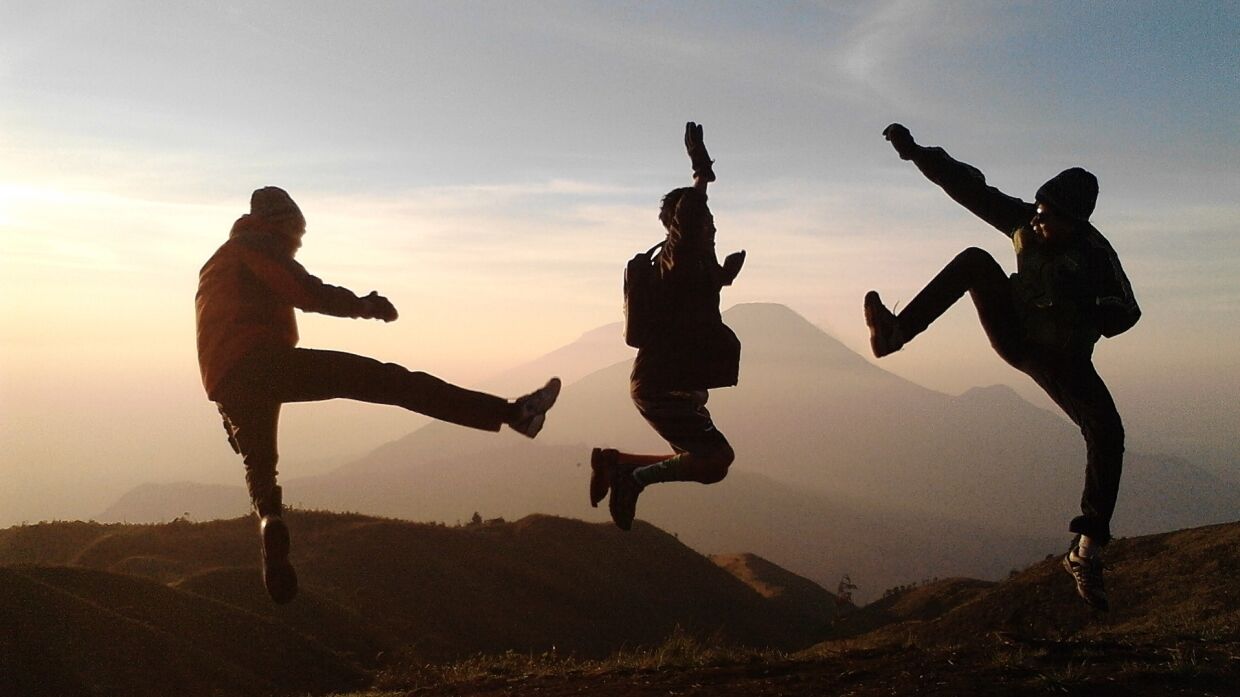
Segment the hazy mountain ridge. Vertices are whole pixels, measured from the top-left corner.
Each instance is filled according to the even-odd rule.
[[[858,597],[874,598],[883,588],[936,576],[998,577],[1023,560],[1057,546],[1076,507],[1084,474],[1084,446],[1074,426],[1061,416],[1030,405],[1007,387],[976,388],[956,397],[928,390],[880,369],[782,305],[756,304],[732,307],[725,315],[744,343],[740,387],[712,392],[710,407],[739,454],[731,475],[723,483],[705,488],[692,484],[653,487],[642,496],[638,517],[679,533],[688,543],[705,552],[752,551],[830,587],[846,572],[864,586]],[[629,360],[606,366],[567,386],[542,435],[533,443],[507,431],[497,435],[434,422],[326,476],[297,479],[294,462],[285,467],[286,500],[300,505],[451,522],[467,518],[473,511],[516,518],[535,511],[605,521],[605,513],[587,508],[585,493],[589,447],[601,445],[658,453],[668,448],[639,417],[628,398]],[[1117,535],[1153,532],[1223,520],[1240,506],[1240,489],[1184,461],[1129,452],[1115,525]],[[114,506],[105,519],[152,520],[152,512],[187,511],[195,518],[244,513],[246,501],[239,488],[231,508],[221,512],[164,487],[143,494],[153,505]],[[610,327],[585,334],[584,345],[562,349],[579,359],[611,334]],[[544,374],[549,365],[541,363],[532,371],[521,380]]]
[[[882,587],[934,576],[969,575],[995,579],[1021,560],[1045,552],[1049,540],[1065,536],[1066,521],[1076,514],[1084,473],[1084,446],[1076,427],[1060,415],[1028,404],[1007,386],[976,388],[956,397],[935,392],[881,370],[783,305],[751,304],[732,307],[724,316],[744,342],[740,386],[711,392],[710,408],[739,454],[728,480],[706,489],[692,484],[649,488],[639,506],[639,516],[680,534],[704,552],[725,551],[701,544],[753,551],[831,586],[843,571],[868,575],[863,597],[874,597]],[[431,506],[466,509],[476,500],[504,511],[541,510],[575,516],[594,514],[581,505],[589,446],[600,445],[657,453],[667,449],[627,400],[630,361],[605,367],[567,386],[539,441],[565,451],[534,456],[534,446],[506,433],[501,438],[435,423],[323,478],[318,494],[295,479],[289,484],[315,505],[327,505],[329,489],[351,491],[362,508],[360,489],[381,487],[367,480],[378,478],[388,492],[436,486],[434,478],[449,478],[460,485]],[[1154,532],[1221,521],[1240,508],[1240,489],[1184,461],[1129,452],[1115,527],[1118,535]],[[883,554],[835,553],[848,537],[868,540],[867,547]],[[952,560],[974,559],[973,565],[924,563],[933,553]],[[495,499],[483,493],[497,477],[505,484]],[[399,511],[400,515],[418,515],[416,506]],[[521,463],[524,475],[508,471]],[[760,483],[748,474],[770,477]]]
[[[933,576],[969,574],[997,578],[1029,557],[1059,545],[1059,535],[1025,537],[988,530],[970,530],[965,521],[886,508],[840,495],[790,486],[756,473],[739,471],[707,489],[692,483],[653,488],[643,494],[640,517],[676,534],[686,544],[706,554],[758,549],[765,558],[830,587],[848,572],[861,587],[858,598],[875,598],[884,588]],[[410,471],[390,470],[350,482],[346,489],[334,478],[298,479],[286,484],[286,500],[296,505],[364,510],[374,514],[454,523],[468,520],[474,510],[486,516],[520,517],[531,507],[553,515],[576,516],[599,522],[608,521],[605,508],[591,509],[585,499],[583,466],[573,462],[581,449],[543,446],[515,451],[499,445],[488,451],[420,463]],[[246,508],[244,489],[237,487],[227,510],[216,512],[217,517],[243,515]],[[194,509],[194,519],[213,517],[201,509]],[[178,499],[175,488],[165,487],[167,498]]]

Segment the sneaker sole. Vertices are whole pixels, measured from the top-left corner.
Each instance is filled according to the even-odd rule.
[[[881,343],[876,324],[876,317],[877,313],[875,305],[882,303],[878,295],[875,291],[870,291],[865,295],[863,304],[864,308],[864,317],[869,333],[869,342],[873,354],[877,357],[883,357],[884,353],[881,350]]]
[[[1076,583],[1076,575],[1072,568],[1071,561],[1066,554],[1062,559],[1062,566],[1069,574],[1073,579],[1077,594],[1090,608],[1104,612],[1109,611],[1109,602],[1104,598],[1100,600],[1092,599],[1081,591],[1080,585]]]
[[[545,416],[547,411],[555,405],[562,386],[561,381],[557,378],[552,378],[545,386],[536,392],[530,401],[530,409],[534,412],[533,415],[512,426],[514,430],[530,438],[536,437],[545,424]]]
[[[877,326],[877,318],[883,309],[880,297],[876,291],[868,291],[864,299],[864,317],[869,333],[869,341],[873,355],[878,359],[895,352],[881,335]]]

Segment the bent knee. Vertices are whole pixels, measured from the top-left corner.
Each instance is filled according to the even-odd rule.
[[[955,260],[960,263],[970,265],[996,265],[997,263],[991,255],[987,251],[977,247],[968,247],[957,255]]]
[[[730,467],[735,458],[735,453],[729,444],[725,444],[707,454],[695,457],[701,464],[700,476],[698,481],[705,484],[711,484],[721,481],[726,477]]]

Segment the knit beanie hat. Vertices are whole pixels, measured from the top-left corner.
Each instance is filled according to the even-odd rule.
[[[1095,208],[1098,194],[1098,184],[1096,176],[1082,168],[1077,167],[1065,170],[1042,185],[1036,193],[1036,200],[1048,204],[1063,215],[1081,222],[1087,221]]]
[[[277,187],[269,186],[255,190],[252,194],[250,205],[250,214],[268,219],[274,219],[292,215],[302,216],[299,208],[286,191]]]

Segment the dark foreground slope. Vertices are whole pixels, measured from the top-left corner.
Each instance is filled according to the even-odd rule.
[[[0,530],[0,681],[0,695],[88,694],[98,685],[104,694],[299,694],[348,689],[394,654],[425,664],[479,653],[520,652],[602,657],[624,647],[655,645],[676,631],[746,646],[804,647],[821,638],[835,608],[834,603],[775,604],[741,580],[658,529],[643,523],[626,535],[610,526],[545,516],[451,527],[343,514],[292,512],[289,517],[295,540],[293,558],[302,580],[302,594],[289,606],[272,606],[261,587],[253,519],[154,525],[51,523]]]
[[[1112,613],[1092,613],[1079,602],[1057,557],[1047,558],[995,585],[954,578],[904,589],[838,620],[834,626],[841,637],[794,654],[729,651],[674,641],[656,651],[618,656],[600,664],[539,658],[477,662],[431,676],[421,675],[417,692],[388,675],[389,695],[537,695],[551,697],[584,694],[607,697],[679,694],[745,697],[806,697],[822,695],[1099,695],[1163,697],[1169,695],[1235,695],[1240,678],[1240,538],[1240,522],[1117,541],[1109,549]]]
[[[382,627],[387,637],[353,635],[348,642],[383,645],[387,658],[365,668],[375,681],[364,697],[475,695],[717,695],[743,697],[834,695],[1234,695],[1240,673],[1240,522],[1122,540],[1108,548],[1112,613],[1092,613],[1081,604],[1053,555],[994,585],[952,578],[904,589],[831,622],[837,637],[800,651],[761,648],[761,632],[790,630],[785,619],[774,631],[760,619],[781,616],[767,603],[775,597],[831,598],[751,556],[706,559],[688,551],[672,537],[643,524],[626,536],[602,526],[545,517],[459,528],[419,525],[347,515],[303,514],[294,519],[301,546],[308,592],[285,609],[261,603],[256,575],[227,567],[253,534],[248,520],[157,526],[40,525],[0,531],[0,562],[39,553],[76,562],[77,568],[0,567],[0,628],[23,627],[0,636],[0,695],[13,694],[241,694],[306,694],[338,690],[357,675],[341,638],[361,619],[365,627]],[[632,636],[635,631],[654,640],[616,644],[596,654],[572,649],[575,636]],[[263,644],[283,659],[276,665],[257,664],[244,650]],[[478,635],[508,637],[508,650],[485,645]],[[466,659],[431,661],[428,655],[448,656],[448,639]],[[104,570],[153,573],[171,585]],[[668,613],[685,620],[677,630]]]
[[[1191,638],[1207,642],[1214,638],[1240,638],[1240,523],[1229,523],[1117,541],[1107,548],[1107,586],[1112,609],[1109,613],[1090,613],[1079,602],[1057,555],[1038,563],[1002,583],[990,586],[932,622],[902,626],[923,642],[949,645],[964,642],[981,627],[1013,636],[1041,640],[1157,641],[1165,639]]]
[[[287,694],[355,688],[365,683],[366,674],[317,641],[287,630],[277,622],[229,605],[172,589],[150,580],[84,568],[19,566],[0,568],[0,695],[120,695],[161,697],[165,695]]]

